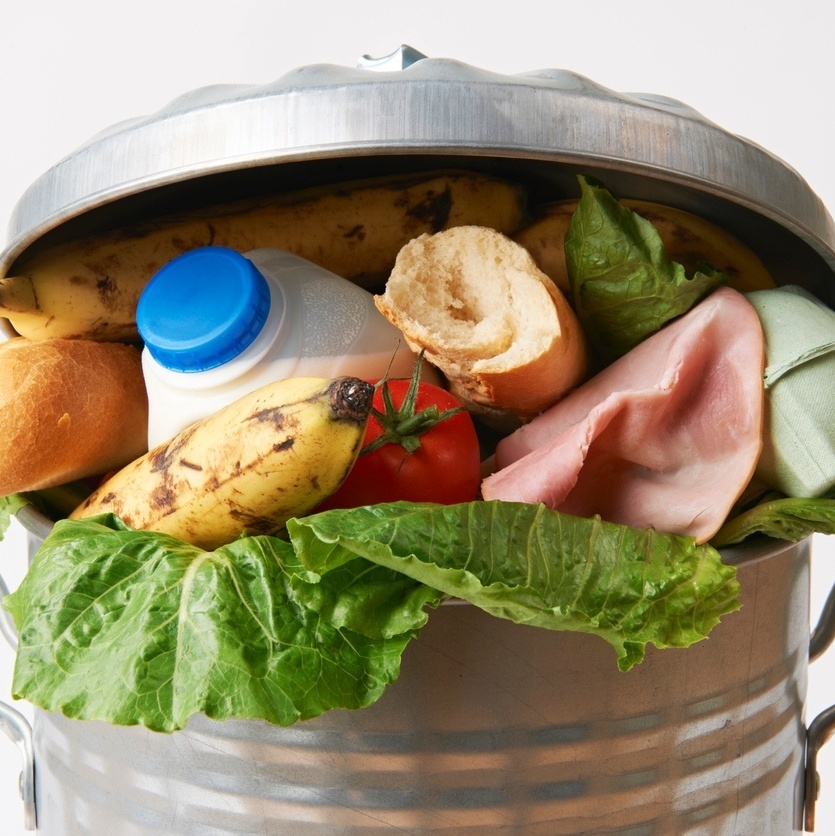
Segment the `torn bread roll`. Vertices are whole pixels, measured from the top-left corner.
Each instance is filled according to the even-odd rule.
[[[455,394],[496,424],[529,420],[559,400],[585,378],[587,364],[586,344],[578,319],[560,290],[536,265],[528,252],[503,234],[485,227],[464,226],[437,233],[420,235],[401,249],[383,294],[375,297],[377,308],[400,329],[413,351],[424,350],[426,359],[442,371]]]
[[[58,339],[35,341],[16,337],[0,343],[0,496],[51,487],[77,479],[99,475],[124,465],[147,451],[147,400],[139,349],[128,345],[80,340]]]

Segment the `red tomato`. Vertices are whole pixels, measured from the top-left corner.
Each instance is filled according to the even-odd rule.
[[[414,379],[388,380],[377,386],[373,402],[373,412],[367,426],[363,450],[345,481],[317,510],[352,507],[400,500],[449,504],[471,501],[477,497],[481,483],[479,442],[472,418],[458,399],[440,387],[417,380],[417,373]]]

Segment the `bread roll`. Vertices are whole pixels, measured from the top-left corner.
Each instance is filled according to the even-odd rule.
[[[60,339],[33,341],[18,337],[0,343],[0,495],[49,487],[84,477],[98,475],[122,466],[147,451],[147,399],[138,348],[129,345]]]
[[[402,248],[383,294],[375,297],[377,308],[402,331],[412,350],[424,349],[426,359],[442,371],[456,395],[501,425],[507,415],[526,421],[556,402],[583,379],[586,373],[586,345],[577,317],[556,285],[538,268],[527,251],[504,235],[486,227],[464,226],[433,234],[423,234]]]

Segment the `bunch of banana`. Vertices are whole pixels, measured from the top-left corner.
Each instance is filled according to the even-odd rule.
[[[211,244],[227,246],[242,252],[264,247],[288,250],[366,287],[385,279],[401,247],[419,234],[469,224],[489,226],[510,234],[525,222],[525,194],[519,186],[491,177],[469,172],[445,171],[425,174],[370,179],[204,209],[59,245],[22,263],[14,276],[0,279],[0,316],[8,319],[17,334],[36,340],[55,337],[123,341],[136,340],[135,311],[138,298],[147,281],[161,266],[187,250]]]
[[[734,236],[710,222],[694,214],[672,207],[644,200],[623,199],[619,202],[651,222],[661,237],[667,256],[672,260],[683,265],[688,275],[692,275],[700,264],[706,264],[727,275],[729,286],[742,292],[776,287],[775,282],[759,257]],[[566,200],[542,207],[535,220],[512,237],[530,252],[540,269],[548,275],[566,295],[570,295],[571,291],[564,253],[564,238],[577,204],[577,200]]]
[[[292,516],[303,515],[317,506],[342,483],[356,460],[362,445],[374,390],[372,384],[347,376],[331,380],[316,378],[291,378],[260,388],[194,425],[112,475],[69,516],[74,520],[111,512],[133,528],[170,534],[209,551],[232,541],[245,532],[256,535],[276,532]]]

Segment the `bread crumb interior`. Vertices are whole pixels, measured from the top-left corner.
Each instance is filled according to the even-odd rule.
[[[450,359],[479,371],[490,371],[513,367],[541,355],[560,329],[554,302],[537,268],[526,250],[493,230],[462,227],[437,236],[422,236],[402,250],[385,292],[388,304],[397,309],[404,329],[419,341],[434,346]]]

